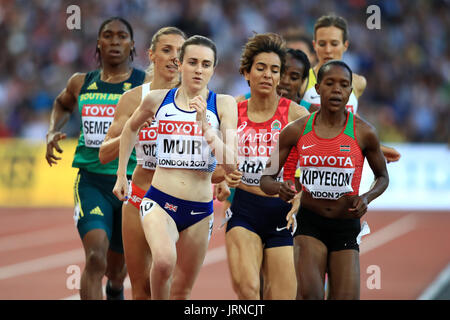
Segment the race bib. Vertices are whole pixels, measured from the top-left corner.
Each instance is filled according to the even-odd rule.
[[[318,199],[323,199],[336,200],[345,194],[353,192],[352,183],[353,176],[355,169],[353,168],[308,167],[301,167],[301,173],[300,182],[310,193],[313,198]]]
[[[142,166],[146,169],[152,169],[152,170],[156,169],[156,163],[157,145],[156,145],[158,129],[156,123],[152,123],[152,127],[145,127],[140,130],[139,135],[139,147],[142,151],[143,161]]]
[[[239,171],[243,172],[242,178],[242,182],[247,185],[254,186],[260,186],[260,179],[265,168],[267,162],[269,158],[265,157],[239,157]],[[283,168],[277,177],[276,181],[282,181],[283,173]]]
[[[157,207],[157,203],[155,201],[148,199],[144,199],[141,201],[140,208],[140,212],[142,221],[143,220],[147,214],[151,213],[152,210]]]
[[[211,156],[211,150],[207,142],[203,137],[201,129],[196,122],[174,121],[160,121],[159,124],[157,150],[157,162],[158,166],[170,168],[199,169],[208,169],[210,159],[214,159]]]
[[[115,105],[99,105],[93,104],[89,105],[87,104],[83,106],[82,113],[82,125],[85,142],[85,147],[96,148],[100,148],[100,147],[113,120],[114,115],[115,111]]]

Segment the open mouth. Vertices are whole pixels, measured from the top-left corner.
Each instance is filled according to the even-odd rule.
[[[342,98],[338,97],[333,97],[329,98],[329,100],[330,104],[335,105],[340,105],[342,102],[343,101]]]
[[[272,84],[267,82],[263,82],[259,84],[264,87],[267,87],[271,88],[272,86]]]
[[[109,50],[108,53],[110,56],[121,56],[121,52],[118,50]]]

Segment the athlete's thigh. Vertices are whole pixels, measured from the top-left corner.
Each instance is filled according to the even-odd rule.
[[[175,245],[179,236],[176,224],[169,214],[154,201],[147,199],[143,199],[140,210],[142,225],[147,243],[149,244],[151,252],[153,258],[169,255],[176,255],[176,249]]]
[[[342,250],[330,252],[328,269],[330,292],[330,299],[360,299],[360,273],[359,252],[356,250]]]
[[[295,275],[293,246],[281,246],[277,247],[268,248],[264,250],[263,266],[265,291],[264,292],[264,299],[295,299],[297,288],[296,273]]]
[[[298,280],[300,287],[302,298],[307,299],[323,299],[324,295],[324,288],[325,274],[327,266],[327,262],[328,250],[324,243],[316,238],[304,235],[297,235],[295,240],[299,248],[298,265],[295,267],[299,269],[300,278]]]
[[[226,234],[226,244],[228,263],[233,281],[239,283],[243,280],[247,279],[247,280],[260,282],[259,277],[263,257],[262,250],[263,252],[263,247],[261,239],[257,234],[242,227],[236,226],[229,230]]]
[[[132,280],[148,279],[151,262],[151,256],[149,247],[146,240],[141,221],[139,210],[131,204],[128,203],[123,205],[122,226],[122,233],[125,258],[132,285],[134,281]]]
[[[176,246],[177,250],[177,261],[175,269],[171,293],[175,298],[183,297],[185,294],[189,294],[192,288],[204,261],[205,256],[208,248],[209,240],[210,224],[213,217],[212,214],[184,230],[180,232],[178,241]]]

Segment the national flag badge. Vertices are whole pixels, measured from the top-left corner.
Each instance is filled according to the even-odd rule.
[[[131,89],[131,87],[132,83],[125,82],[123,86],[123,91],[127,91]]]
[[[164,209],[167,209],[172,211],[175,212],[177,211],[177,208],[178,206],[173,205],[166,202],[164,206]]]
[[[340,152],[350,152],[350,146],[348,145],[340,145]]]
[[[282,126],[281,122],[278,120],[274,120],[271,125],[271,129],[272,131],[275,130],[279,130],[277,131],[281,130],[281,126]]]
[[[96,84],[96,82],[94,82],[86,88],[88,89],[86,90],[97,90],[98,88]]]

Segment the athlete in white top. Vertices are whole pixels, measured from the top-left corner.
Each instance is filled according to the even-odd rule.
[[[312,104],[310,112],[316,111],[320,105],[320,97],[315,90],[314,86],[316,82],[316,75],[321,66],[328,61],[335,60],[342,60],[343,54],[347,50],[349,45],[347,23],[344,18],[336,16],[322,16],[316,22],[314,28],[314,36],[313,45],[317,55],[318,61],[317,65],[310,70],[309,83],[303,99]],[[356,114],[358,107],[358,100],[366,88],[367,82],[364,76],[353,73],[353,89],[346,107],[350,111]],[[389,162],[394,162],[399,160],[401,155],[393,148],[382,145],[381,149],[388,163]]]
[[[215,104],[219,127],[223,140],[217,134],[212,127],[214,121],[210,118],[211,126],[208,122],[207,101],[211,95],[207,85],[213,74],[217,59],[215,44],[210,39],[200,36],[193,36],[186,41],[181,48],[179,70],[181,74],[181,84],[177,91],[159,90],[151,91],[125,125],[120,142],[119,165],[117,173],[117,181],[113,191],[119,199],[124,199],[128,192],[128,187],[125,169],[140,127],[150,118],[156,115],[159,123],[158,148],[163,153],[156,155],[161,164],[156,168],[151,187],[141,204],[141,217],[145,235],[153,258],[150,276],[152,299],[188,299],[196,278],[204,259],[208,245],[213,196],[211,186],[212,167],[215,161],[212,153],[227,172],[233,172],[236,168],[235,136],[237,121],[237,106],[233,97],[226,95],[217,95]],[[169,136],[173,133],[183,135],[184,140],[177,143]],[[173,111],[185,121],[175,121],[171,119]],[[175,109],[166,110],[165,106],[170,104]],[[203,139],[198,139],[200,133]],[[206,149],[205,140],[209,147]],[[200,216],[201,220],[195,221]]]
[[[155,149],[157,128],[153,126],[142,128],[139,133],[139,141],[135,144],[136,151],[137,165],[133,173],[128,201],[122,206],[122,233],[125,258],[132,288],[132,299],[151,299],[149,278],[151,258],[150,252],[140,220],[139,207],[146,190],[150,187],[156,165]],[[175,61],[186,37],[182,31],[174,27],[165,27],[158,30],[152,38],[149,54],[151,64],[148,71],[152,74],[152,83],[147,83],[128,91],[122,96],[117,105],[114,119],[99,152],[99,158],[102,163],[107,163],[117,158],[119,154],[120,135],[126,122],[137,108],[150,90],[171,88],[179,82],[179,75]]]

